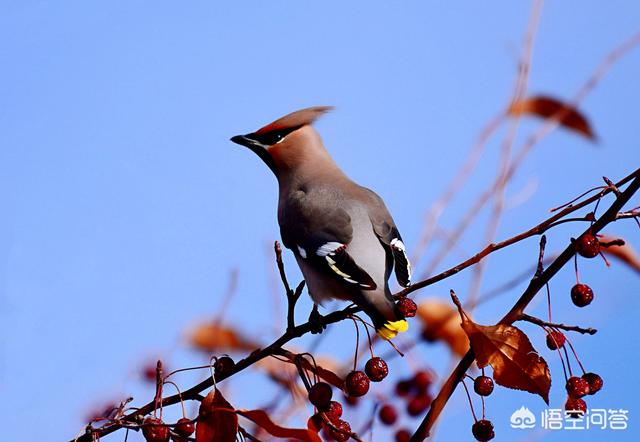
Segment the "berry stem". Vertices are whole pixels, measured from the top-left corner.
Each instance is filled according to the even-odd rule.
[[[173,385],[176,389],[180,399],[180,402],[182,410],[182,414],[186,419],[186,413],[184,403],[181,392],[177,384],[172,381],[164,381],[164,384],[169,384]]]
[[[566,340],[575,358],[583,373],[583,374],[587,372],[586,371],[583,366],[571,342],[568,338]]]
[[[569,376],[573,376],[573,374],[566,346],[561,347],[564,351],[567,365],[569,374]]]
[[[465,390],[468,400],[473,417],[475,422],[479,421],[478,420],[473,407],[472,401],[468,388],[463,378],[461,381],[461,382]]]
[[[551,324],[552,320],[551,299],[550,294],[550,288],[548,283],[544,285],[546,286],[547,299],[548,309],[548,315],[549,321]]]
[[[357,367],[358,354],[359,340],[360,337],[358,324],[356,320],[352,317],[351,318],[354,324],[356,331],[356,342],[354,354],[353,370],[356,371]]]
[[[362,322],[366,333],[367,335],[369,349],[372,359],[374,356],[372,341],[371,336],[367,326],[367,323],[359,316],[354,314],[352,316]]]

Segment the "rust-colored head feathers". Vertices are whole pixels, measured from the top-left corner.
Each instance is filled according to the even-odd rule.
[[[263,127],[254,133],[259,135],[283,129],[291,129],[311,124],[318,118],[325,113],[330,111],[334,108],[331,106],[315,106],[296,111],[285,116]]]

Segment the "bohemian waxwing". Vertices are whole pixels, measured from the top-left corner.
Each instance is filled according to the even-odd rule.
[[[372,191],[355,183],[346,176],[332,159],[323,144],[319,135],[311,124],[332,107],[312,107],[289,114],[254,132],[233,137],[231,141],[249,148],[261,158],[276,176],[279,184],[278,218],[283,244],[293,252],[306,281],[310,295],[317,306],[327,299],[337,299],[355,302],[371,318],[379,335],[387,340],[408,329],[408,325],[394,302],[388,284],[391,271],[394,266],[397,280],[404,288],[410,284],[411,267],[400,234],[382,199]]]

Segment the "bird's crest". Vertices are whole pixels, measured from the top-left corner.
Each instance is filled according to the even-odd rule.
[[[317,106],[296,111],[285,116],[263,127],[254,133],[258,134],[258,135],[284,129],[292,129],[311,124],[318,118],[325,113],[330,111],[334,108],[330,106]]]

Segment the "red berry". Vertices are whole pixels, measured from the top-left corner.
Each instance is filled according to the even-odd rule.
[[[396,421],[398,417],[397,411],[396,411],[395,407],[389,404],[384,404],[380,409],[379,413],[379,417],[382,423],[386,425],[393,425]]]
[[[148,417],[143,420],[142,432],[144,437],[147,442],[169,442],[170,432],[169,427],[163,425],[162,420],[154,417]]]
[[[547,335],[546,340],[546,344],[548,348],[552,350],[556,350],[563,347],[565,343],[566,339],[564,334],[560,331],[556,330],[551,330]]]
[[[341,404],[339,402],[335,401],[331,401],[328,407],[327,408],[322,410],[327,416],[329,419],[333,421],[338,419],[342,416],[343,412],[343,408]]]
[[[410,438],[411,438],[411,434],[408,430],[404,429],[399,429],[395,434],[395,441],[398,442],[409,442]]]
[[[494,428],[492,422],[489,420],[483,419],[475,422],[472,427],[472,433],[476,440],[480,442],[485,442],[491,440],[495,437]]]
[[[415,374],[412,380],[413,385],[420,391],[423,392],[427,390],[431,386],[433,379],[430,373],[426,371],[419,371],[415,373]]]
[[[589,305],[592,301],[594,297],[593,291],[588,285],[579,283],[573,286],[571,290],[571,298],[574,304],[579,307],[583,307]]]
[[[233,359],[228,356],[222,356],[216,360],[214,366],[214,370],[216,378],[218,378],[229,375],[233,369],[235,365]]]
[[[417,306],[415,302],[407,297],[402,297],[397,302],[397,306],[400,312],[405,318],[410,317],[415,317],[417,310]]]
[[[143,377],[146,381],[154,383],[156,382],[156,377],[157,373],[156,368],[156,363],[151,364],[151,363],[143,367],[142,372]]]
[[[323,428],[323,424],[324,422],[321,415],[319,413],[315,413],[310,417],[309,418],[307,422],[307,427],[313,431],[317,433]]]
[[[309,389],[308,396],[309,400],[313,405],[319,409],[324,409],[329,407],[332,397],[332,388],[328,383],[324,382],[318,382]]]
[[[401,397],[405,397],[408,396],[412,389],[413,384],[412,380],[401,380],[396,384],[395,391],[397,395]]]
[[[423,413],[427,410],[430,405],[432,400],[431,396],[424,394],[419,394],[410,400],[407,405],[407,413],[411,416],[417,416]]]
[[[194,433],[195,429],[195,425],[189,418],[183,417],[177,421],[176,425],[174,428],[174,432],[183,437],[187,437]]]
[[[383,380],[388,374],[389,370],[387,365],[383,358],[377,357],[373,357],[366,363],[365,368],[365,372],[371,381],[375,382],[379,382]]]
[[[590,233],[585,233],[577,239],[575,244],[577,252],[582,256],[586,258],[592,258],[598,255],[600,251],[600,244],[598,238],[594,235]]]
[[[330,429],[329,434],[335,441],[340,442],[347,442],[350,438],[351,428],[349,423],[343,420],[340,420],[334,424],[339,431],[333,430],[335,429]]]
[[[477,394],[483,396],[489,396],[492,392],[494,388],[494,383],[491,377],[484,376],[478,376],[474,381],[474,389]]]
[[[584,374],[581,378],[588,382],[589,386],[589,395],[593,395],[603,388],[603,380],[599,375],[595,373],[590,372]]]
[[[588,381],[582,378],[576,376],[572,376],[567,380],[566,387],[567,392],[569,397],[576,398],[581,398],[589,393],[589,385]]]
[[[344,397],[345,402],[350,406],[353,407],[357,406],[359,403],[359,398],[357,397],[350,396],[345,394]]]
[[[368,392],[370,384],[370,380],[364,372],[360,371],[351,371],[347,376],[345,381],[345,385],[346,391],[349,396],[359,397],[363,396]]]
[[[584,415],[587,410],[587,406],[585,401],[581,399],[569,397],[565,403],[565,410],[569,412],[569,416],[573,418],[578,418]]]

